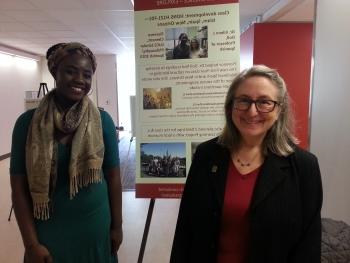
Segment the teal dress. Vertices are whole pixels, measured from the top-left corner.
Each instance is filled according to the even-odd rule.
[[[51,204],[52,210],[49,221],[35,220],[35,224],[38,237],[40,243],[47,247],[53,258],[54,263],[111,263],[118,262],[116,258],[112,256],[110,244],[110,230],[111,218],[107,185],[106,181],[104,177],[101,183],[92,184],[87,187],[81,188],[76,196],[71,201],[69,197],[69,183],[68,168],[70,157],[70,146],[58,144],[58,166],[56,187],[54,191]],[[22,114],[18,119],[15,125],[13,133],[10,166],[10,172],[11,176],[15,176],[26,175],[25,160],[25,146],[28,129],[34,112],[33,109]],[[118,146],[114,123],[109,114],[104,111],[100,111],[101,116],[105,149],[103,167],[104,175],[109,169],[119,166]]]

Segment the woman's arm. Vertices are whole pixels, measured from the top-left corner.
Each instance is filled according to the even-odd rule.
[[[197,204],[193,203],[195,192],[199,189],[197,184],[199,175],[199,168],[202,163],[206,161],[201,157],[200,151],[201,153],[200,146],[198,146],[193,158],[188,175],[182,196],[178,214],[177,222],[173,241],[170,259],[170,263],[184,263],[189,261],[189,253],[192,236],[192,231],[193,227],[192,222],[193,218],[192,215],[194,208]]]
[[[10,177],[12,192],[12,202],[15,214],[22,238],[25,249],[25,262],[45,263],[49,263],[53,262],[49,252],[44,246],[39,243],[39,242],[34,224],[34,220],[31,199],[28,187],[27,177],[23,175],[13,175]]]
[[[40,263],[45,262],[47,263],[52,261],[50,254],[46,248],[39,243],[34,223],[32,201],[29,190],[29,187],[26,174],[25,155],[26,136],[34,110],[29,110],[21,115],[17,120],[13,129],[11,150],[10,171],[10,179],[12,191],[12,202],[15,214],[22,238],[25,249],[25,262],[36,262]]]
[[[104,159],[103,164],[103,170],[105,178],[107,182],[108,192],[110,205],[111,219],[111,228],[110,232],[111,240],[111,249],[112,254],[116,255],[123,238],[122,227],[122,191],[120,174],[119,161],[119,154],[118,143],[117,139],[116,128],[112,119],[110,115],[106,111],[101,111],[101,116],[103,131],[103,137],[105,149]]]
[[[109,199],[110,203],[111,217],[111,244],[112,254],[116,254],[118,250],[123,238],[122,225],[122,191],[121,186],[120,171],[119,167],[115,167],[110,169],[106,173],[106,177],[108,188]]]
[[[318,162],[316,157],[312,155],[307,158],[299,158],[297,164],[300,175],[300,184],[303,206],[303,225],[302,234],[294,250],[291,263],[319,263],[321,260],[321,211],[323,195],[322,188],[321,175]]]

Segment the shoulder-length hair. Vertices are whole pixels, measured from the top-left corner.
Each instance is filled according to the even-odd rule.
[[[263,153],[266,155],[269,151],[280,156],[286,156],[293,152],[294,152],[294,147],[298,142],[297,138],[293,135],[294,129],[294,117],[291,108],[290,98],[287,91],[286,85],[284,81],[277,71],[266,66],[262,65],[256,65],[248,69],[244,70],[236,76],[230,86],[226,95],[225,106],[224,104],[226,122],[223,130],[219,137],[219,143],[233,151],[237,150],[241,140],[241,137],[240,133],[232,120],[233,99],[234,99],[236,91],[241,84],[247,79],[251,77],[258,76],[264,77],[270,80],[275,85],[279,92],[277,100],[278,100],[280,113],[278,118],[274,124],[267,133],[263,141]]]

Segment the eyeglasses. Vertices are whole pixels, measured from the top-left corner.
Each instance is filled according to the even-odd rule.
[[[263,113],[268,113],[274,111],[276,105],[281,105],[277,101],[265,99],[261,99],[253,100],[249,98],[234,98],[233,101],[233,108],[240,111],[245,111],[249,110],[252,104],[255,104],[255,106],[258,112]]]

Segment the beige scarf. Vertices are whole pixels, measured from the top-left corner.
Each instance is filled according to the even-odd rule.
[[[71,146],[71,154],[69,166],[70,200],[77,194],[79,189],[93,183],[101,182],[102,179],[101,170],[104,154],[104,147],[101,120],[99,111],[90,99],[86,96],[79,102],[73,105],[67,113],[63,113],[56,105],[54,97],[55,89],[44,97],[34,114],[28,132],[26,146],[26,167],[30,193],[32,197],[34,216],[36,219],[47,220],[50,216],[50,196],[54,190],[57,177],[57,141],[55,138],[55,130],[57,129],[67,134],[74,133]]]

